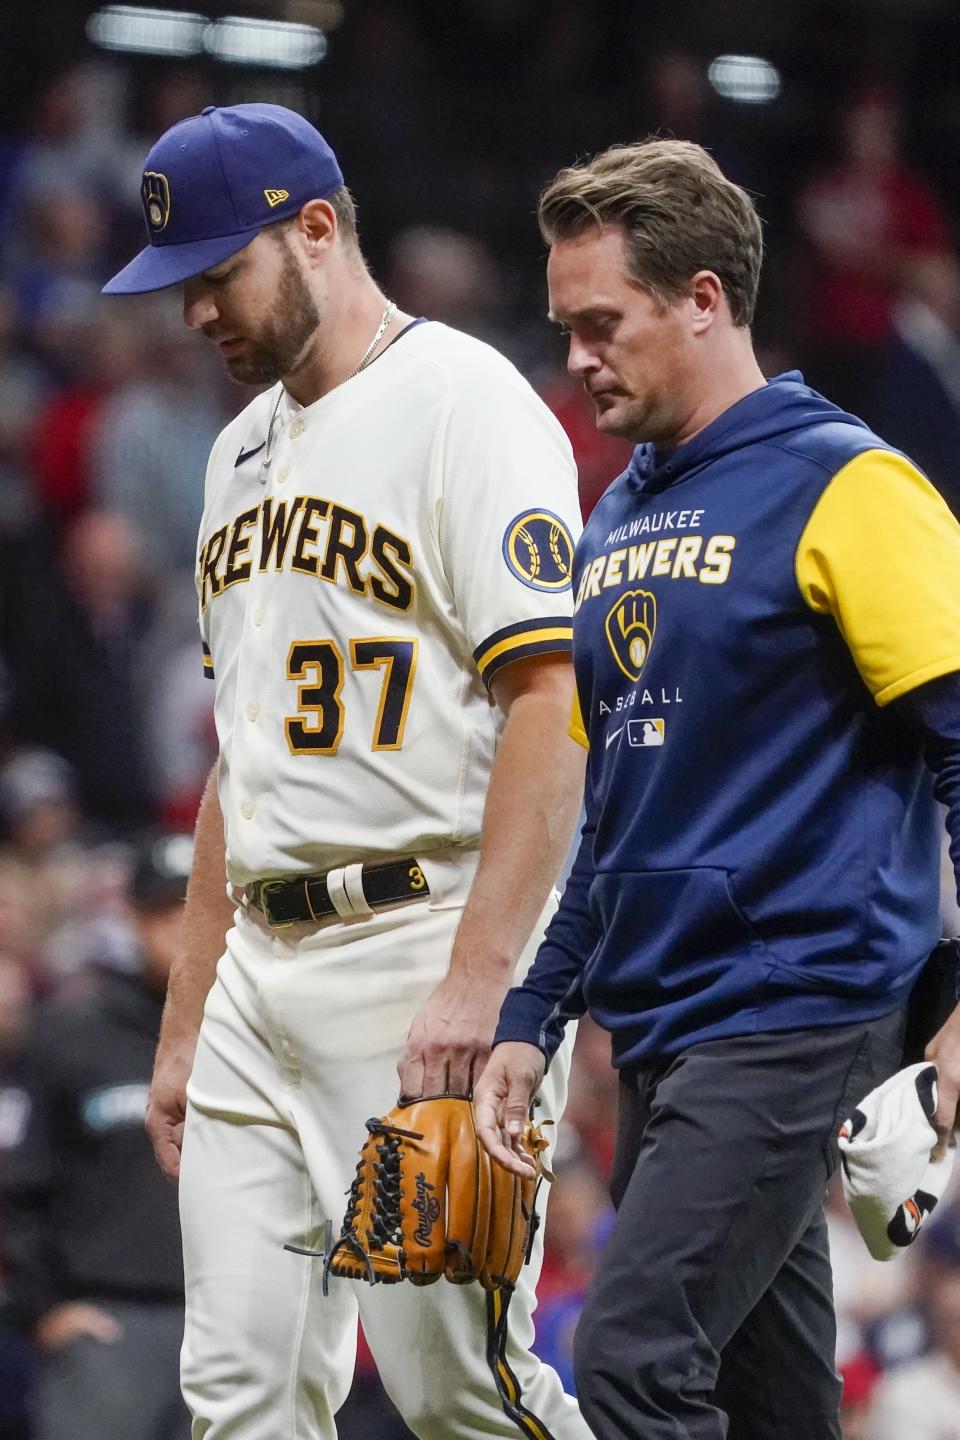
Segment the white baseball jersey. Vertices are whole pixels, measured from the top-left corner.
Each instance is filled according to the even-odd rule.
[[[499,721],[487,687],[499,668],[521,657],[572,648],[570,565],[580,524],[574,461],[563,430],[516,369],[491,347],[432,321],[411,325],[368,368],[303,409],[278,385],[255,399],[218,437],[208,467],[197,572],[205,666],[216,681],[215,714],[220,746],[220,790],[230,881],[320,871],[346,863],[477,844]]]

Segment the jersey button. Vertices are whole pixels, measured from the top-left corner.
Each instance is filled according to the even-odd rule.
[[[262,610],[258,609],[253,614],[253,624],[258,627],[262,626],[264,618],[264,614]]]
[[[259,713],[259,705],[252,703],[246,707],[246,717],[250,722],[254,722],[258,719]]]
[[[289,468],[284,466],[277,471],[277,479],[278,483],[282,483],[289,477]]]
[[[253,818],[255,811],[255,806],[250,802],[245,802],[241,807],[241,813],[244,818],[249,820]]]
[[[305,428],[302,422],[296,420],[291,426],[289,431],[290,437],[294,439],[299,438],[303,435]]]

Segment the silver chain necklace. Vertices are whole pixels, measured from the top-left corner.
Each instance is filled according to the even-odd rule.
[[[358,365],[344,380],[355,378],[370,362],[379,343],[397,311],[396,302],[389,301],[384,310],[377,328]],[[272,462],[272,453],[273,435],[284,393],[282,386],[270,417],[263,458],[260,463],[258,477],[261,484],[265,484],[268,471]]]
[[[272,463],[272,448],[274,428],[278,416],[284,393],[283,387],[281,386],[270,418],[263,456],[260,462],[258,473],[259,484],[265,485],[268,471]]]
[[[397,309],[395,302],[389,301],[384,310],[375,333],[356,368],[345,378],[349,380],[353,378],[363,370],[371,360],[378,344],[396,313]]]

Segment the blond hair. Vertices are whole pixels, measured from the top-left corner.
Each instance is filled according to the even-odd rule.
[[[612,147],[591,160],[562,170],[540,196],[538,215],[541,232],[548,245],[582,232],[588,226],[620,225],[624,228],[628,270],[632,278],[666,306],[688,293],[690,279],[700,270],[712,270],[720,279],[735,325],[745,327],[753,322],[763,249],[761,222],[749,193],[727,179],[705,149],[690,142],[652,138],[636,144]]]

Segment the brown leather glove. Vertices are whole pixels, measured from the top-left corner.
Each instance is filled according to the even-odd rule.
[[[512,1288],[531,1249],[538,1222],[534,1200],[543,1177],[551,1178],[540,1157],[548,1142],[539,1127],[528,1121],[522,1144],[535,1163],[529,1178],[517,1178],[491,1159],[477,1137],[471,1100],[462,1096],[439,1096],[398,1103],[385,1117],[367,1120],[369,1136],[361,1152],[341,1233],[325,1259],[324,1286],[330,1274],[371,1282],[430,1284],[444,1276],[457,1285],[476,1280],[486,1289]]]

